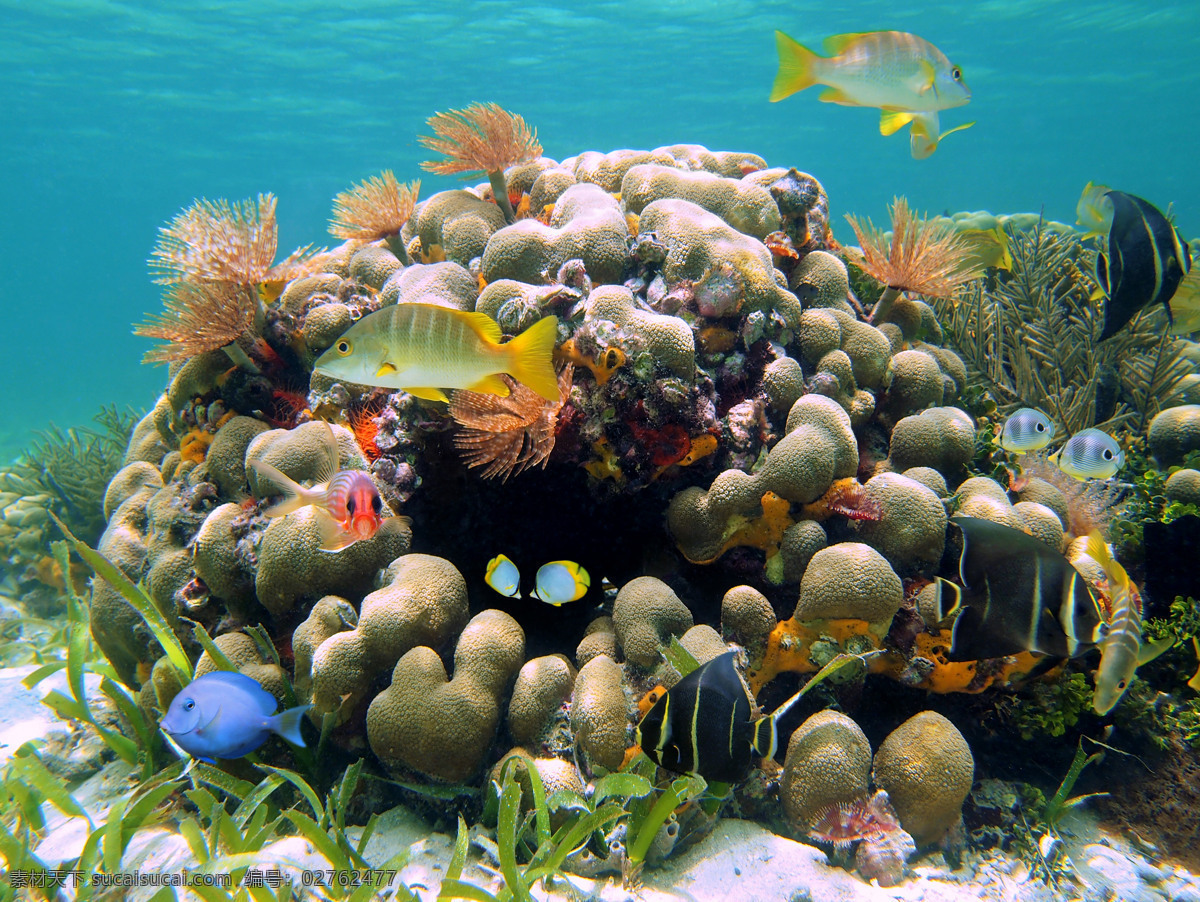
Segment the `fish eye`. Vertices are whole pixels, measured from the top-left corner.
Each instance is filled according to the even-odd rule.
[[[952,79],[955,81],[961,81],[962,77],[962,73],[960,68],[958,66],[954,66],[951,71]]]
[[[1046,426],[1041,423],[1036,423],[1035,426],[1036,431],[1041,432],[1046,432]]]
[[[184,703],[183,708],[184,710],[188,711],[192,710],[195,706],[195,702],[193,700],[189,700]]]
[[[1114,456],[1112,451],[1108,449],[1104,449],[1102,453],[1103,458],[1107,461],[1111,461]]]
[[[356,508],[356,502],[353,496],[349,496],[346,501],[346,505],[347,511],[350,516],[354,515]]]
[[[382,509],[382,502],[380,497],[377,495],[372,498],[372,502],[371,502],[373,510],[377,515]]]
[[[350,354],[353,348],[353,343],[346,339],[341,339],[335,344],[335,348],[338,354],[345,356]]]

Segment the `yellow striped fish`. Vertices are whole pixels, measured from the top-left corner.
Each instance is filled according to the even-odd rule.
[[[1104,715],[1113,709],[1131,682],[1137,667],[1153,659],[1170,647],[1173,642],[1169,639],[1144,644],[1142,640],[1140,605],[1134,594],[1128,575],[1122,566],[1113,559],[1106,544],[1098,532],[1092,531],[1087,542],[1086,553],[1104,570],[1108,585],[1110,617],[1098,630],[1101,658],[1096,675],[1093,708],[1097,714]]]
[[[502,333],[498,324],[485,314],[461,311],[435,304],[401,303],[377,310],[355,323],[317,360],[314,371],[339,380],[406,391],[424,400],[449,401],[442,389],[462,389],[507,397],[510,390],[498,374],[505,373],[550,401],[559,401],[559,389],[552,358],[557,332],[557,317],[546,317],[509,342],[501,344]]]

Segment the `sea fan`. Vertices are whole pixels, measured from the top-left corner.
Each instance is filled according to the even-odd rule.
[[[392,171],[386,169],[381,175],[369,178],[349,191],[338,194],[334,200],[333,216],[329,230],[334,237],[357,241],[373,241],[397,236],[412,214],[420,190],[420,180],[402,184],[395,177]]]
[[[530,129],[521,116],[506,111],[494,103],[483,104],[475,103],[464,109],[435,114],[428,121],[436,136],[421,136],[417,139],[424,147],[444,155],[444,160],[422,162],[422,169],[442,175],[458,175],[487,174],[497,202],[509,223],[515,221],[502,170],[535,159],[543,153],[535,131]]]
[[[503,481],[531,466],[544,465],[554,446],[557,417],[571,390],[573,367],[569,364],[558,374],[559,399],[550,403],[535,392],[505,375],[500,376],[511,389],[507,397],[461,390],[454,393],[449,409],[452,417],[462,427],[453,440],[469,467],[484,466],[483,478],[501,477]]]

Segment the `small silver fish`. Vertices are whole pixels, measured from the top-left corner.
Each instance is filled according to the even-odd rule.
[[[1125,459],[1123,450],[1112,437],[1099,429],[1087,428],[1072,436],[1060,450],[1050,457],[1050,461],[1065,473],[1079,480],[1112,478],[1124,465]]]
[[[211,762],[218,758],[239,758],[257,749],[274,733],[303,748],[305,743],[300,733],[301,717],[312,705],[297,706],[276,715],[277,701],[257,681],[243,674],[229,671],[214,671],[198,677],[176,695],[160,725],[177,744],[194,757]]]
[[[1004,423],[999,443],[1004,450],[1017,454],[1022,454],[1044,448],[1054,439],[1055,426],[1043,412],[1033,408],[1021,408],[1008,417]]]

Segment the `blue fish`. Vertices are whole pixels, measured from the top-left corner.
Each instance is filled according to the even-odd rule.
[[[591,583],[590,576],[584,568],[572,561],[554,561],[543,565],[538,571],[536,577],[536,587],[532,594],[536,598],[555,606],[581,598],[587,593]]]
[[[218,758],[239,758],[261,747],[273,732],[295,745],[306,746],[300,731],[301,718],[311,705],[298,706],[275,715],[277,700],[255,680],[243,674],[227,671],[208,672],[194,680],[175,697],[161,723],[162,729],[181,747],[196,758],[213,763]]]

